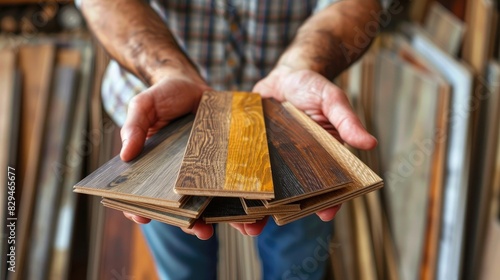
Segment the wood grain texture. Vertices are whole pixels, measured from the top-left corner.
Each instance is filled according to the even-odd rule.
[[[330,191],[330,192],[305,199],[300,201],[301,211],[297,213],[290,214],[272,215],[278,225],[283,225],[290,222],[323,209],[331,207],[353,198],[383,187],[383,182],[381,178],[371,170],[360,160],[356,157],[345,147],[341,144],[331,135],[306,115],[294,107],[290,103],[284,102],[283,106],[320,144],[326,151],[345,171],[347,175],[352,181],[342,188]]]
[[[74,232],[76,216],[77,195],[72,192],[72,187],[76,182],[82,178],[84,159],[79,155],[78,148],[84,140],[83,132],[87,128],[88,104],[91,83],[90,78],[92,63],[92,49],[88,41],[82,47],[77,50],[78,54],[70,56],[68,60],[59,58],[61,56],[58,52],[58,59],[59,63],[72,66],[80,70],[80,78],[78,82],[78,87],[76,99],[76,105],[71,130],[71,135],[68,141],[68,151],[65,159],[62,164],[65,166],[61,197],[61,203],[58,210],[57,225],[55,231],[54,242],[52,248],[52,257],[50,271],[48,275],[48,279],[67,279],[70,271],[71,255],[72,248],[71,243],[74,236]],[[81,51],[81,56],[79,60],[75,61],[75,56],[80,56]]]
[[[105,207],[111,208],[117,210],[128,212],[136,215],[155,220],[175,226],[186,228],[191,228],[195,221],[195,219],[169,213],[161,211],[151,209],[131,204],[127,202],[107,198],[103,198],[102,203]]]
[[[247,193],[257,193],[262,195],[251,195],[255,198],[273,198],[274,194],[269,155],[267,144],[266,129],[263,116],[262,101],[259,94],[237,92],[233,94],[229,135],[228,151],[226,163],[226,172],[225,189],[232,191]]]
[[[247,222],[253,219],[253,221],[262,219],[265,215],[258,214],[254,214],[250,215],[246,213],[243,207],[239,198],[227,197],[214,197],[210,203],[202,214],[203,220],[208,223],[223,222]]]
[[[242,206],[247,214],[256,214],[269,215],[287,213],[291,213],[300,211],[300,204],[287,204],[279,205],[272,207],[266,207],[261,200],[248,200],[240,198]]]
[[[188,115],[173,122],[161,130],[147,141],[143,150],[139,156],[130,162],[123,162],[118,156],[103,165],[75,186],[75,192],[83,193],[124,200],[131,200],[137,202],[154,204],[164,206],[179,207],[186,197],[176,194],[173,190],[177,177],[192,125],[194,115]]]
[[[201,100],[179,176],[178,183],[175,188],[177,193],[187,195],[227,196],[260,199],[269,199],[274,197],[269,156],[266,144],[266,136],[260,95],[250,93],[214,92],[205,92]]]
[[[273,178],[275,186],[275,199],[270,201],[265,201],[266,205],[278,205],[292,202],[340,188],[351,181],[344,169],[337,162],[299,121],[275,100],[265,99],[263,103],[268,134],[269,148],[273,173]]]
[[[50,86],[55,56],[55,47],[52,45],[27,45],[19,48],[19,65],[22,77],[22,92],[20,146],[19,183],[22,187],[16,189],[21,191],[21,206],[19,210],[19,227],[17,233],[17,260],[16,264],[24,268],[26,251],[29,246],[29,234],[37,183],[40,160],[40,155],[44,128],[50,91]],[[12,275],[11,279],[21,279],[24,274],[20,272]]]
[[[0,67],[0,104],[0,151],[2,151],[0,158],[0,170],[4,170],[0,175],[0,181],[5,186],[0,194],[0,233],[2,236],[0,239],[0,275],[4,275],[7,271],[7,259],[8,249],[7,237],[8,237],[6,224],[8,215],[7,212],[8,207],[7,196],[8,187],[7,183],[8,179],[7,172],[9,167],[17,169],[17,161],[16,163],[17,154],[20,108],[20,76],[16,68],[16,55],[13,50],[5,49],[0,50],[0,61],[2,61],[2,67]]]
[[[72,114],[74,102],[74,95],[77,78],[77,69],[70,67],[56,65],[53,82],[53,94],[50,101],[44,138],[43,139],[42,162],[38,179],[37,196],[35,203],[31,233],[31,245],[29,249],[29,263],[38,265],[30,265],[26,275],[30,279],[43,279],[48,273],[51,249],[53,240],[54,231],[56,224],[56,211],[57,207],[47,207],[47,205],[57,206],[60,202],[62,175],[61,163],[65,157],[66,147],[72,119]]]

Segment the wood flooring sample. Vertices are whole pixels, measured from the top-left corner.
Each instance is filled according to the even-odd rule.
[[[157,210],[144,207],[132,204],[125,201],[121,201],[112,199],[104,198],[101,202],[104,206],[110,208],[121,211],[125,211],[130,213],[136,215],[154,220],[169,224],[175,226],[186,228],[191,228],[195,221],[195,219],[162,211]]]
[[[123,162],[118,155],[106,163],[76,185],[75,192],[101,196],[112,198],[173,207],[179,207],[187,197],[175,193],[173,189],[192,126],[194,115],[188,115],[170,123],[147,141],[143,150],[140,155],[130,162]]]
[[[274,199],[274,192],[271,169],[261,98],[259,94],[238,92],[205,92],[203,96],[198,109],[184,157],[175,189],[178,194],[235,197],[242,197],[250,199]]]
[[[208,223],[233,222],[254,222],[263,218],[265,216],[262,214],[247,214],[244,209],[239,198],[227,197],[214,197],[210,203],[202,214],[203,220]]]
[[[338,162],[314,136],[317,132],[307,130],[294,114],[281,104],[271,99],[264,99],[263,103],[268,139],[275,193],[275,200],[263,201],[267,205],[275,205],[286,204],[341,188],[352,181],[347,172],[345,167],[341,166]],[[335,142],[341,146],[332,136],[329,141]]]

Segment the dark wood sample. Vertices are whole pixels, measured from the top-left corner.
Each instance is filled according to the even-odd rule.
[[[257,199],[269,199],[274,197],[268,149],[266,143],[266,135],[260,95],[251,93],[229,92],[205,92],[200,103],[179,175],[178,182],[175,188],[177,193],[187,195],[227,196]]]
[[[112,199],[107,198],[103,198],[101,203],[106,207],[121,211],[127,212],[132,214],[166,223],[172,225],[185,228],[190,228],[194,225],[195,219],[173,214],[144,207],[131,204],[125,201],[120,201]]]
[[[266,207],[261,200],[248,200],[240,198],[242,206],[247,214],[257,214],[268,215],[286,213],[291,213],[300,211],[300,204],[296,203],[292,204],[287,204],[279,205],[272,207]]]
[[[131,200],[137,202],[154,204],[164,206],[179,207],[186,197],[176,194],[173,190],[194,118],[194,115],[188,115],[170,123],[147,141],[140,155],[130,162],[124,162],[117,156],[75,185],[75,192],[83,193],[124,200]]]
[[[283,106],[276,101],[271,99],[264,99],[263,104],[268,135],[268,144],[270,153],[273,178],[275,189],[275,200],[265,201],[266,205],[277,205],[289,203],[340,188],[351,181],[344,170],[337,162],[314,137],[311,133],[306,130]]]
[[[201,214],[211,201],[212,197],[200,196],[190,196],[178,207],[173,207],[161,206],[152,204],[144,203],[138,203],[131,201],[126,201],[129,203],[135,205],[141,206],[147,208],[179,215],[192,218],[199,218]]]
[[[261,219],[265,216],[261,214],[254,214],[250,215],[246,213],[243,207],[239,198],[229,197],[214,197],[210,203],[202,214],[203,220],[208,223],[217,222],[238,222],[252,220],[257,220]]]

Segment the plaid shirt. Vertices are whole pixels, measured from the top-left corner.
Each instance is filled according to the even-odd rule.
[[[211,87],[220,90],[235,90],[250,91],[255,84],[269,73],[281,54],[292,40],[298,28],[311,14],[339,0],[287,0],[274,1],[258,0],[254,1],[242,0],[150,0],[151,5],[167,25],[181,47],[197,66],[203,77]],[[145,90],[147,86],[136,77],[120,67],[117,62],[111,61],[106,71],[102,87],[103,104],[106,110],[118,125],[123,125],[126,115],[126,105],[133,96]]]

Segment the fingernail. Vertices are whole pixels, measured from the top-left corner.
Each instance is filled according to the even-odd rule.
[[[122,149],[125,149],[129,140],[128,139],[124,139],[122,142]]]
[[[143,224],[143,223],[137,220],[136,217],[132,217],[132,219],[135,223],[139,224]]]

